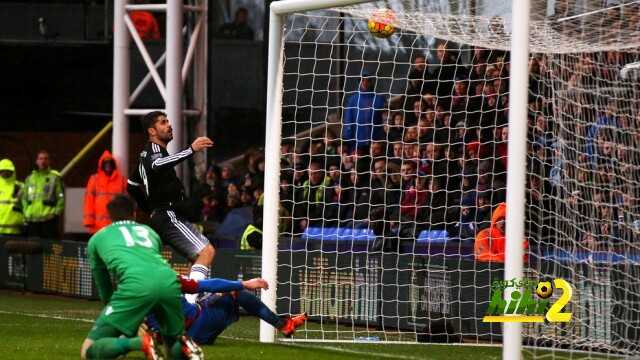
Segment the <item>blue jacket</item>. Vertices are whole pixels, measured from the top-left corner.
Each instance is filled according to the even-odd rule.
[[[360,148],[368,146],[371,140],[383,139],[384,135],[381,112],[384,107],[384,96],[369,92],[358,91],[350,96],[347,102],[343,117],[343,126],[342,139],[352,148]]]

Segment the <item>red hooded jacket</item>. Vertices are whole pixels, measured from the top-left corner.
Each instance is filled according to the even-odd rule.
[[[88,229],[90,233],[94,233],[103,227],[109,225],[111,221],[107,211],[107,203],[116,195],[126,193],[126,179],[118,172],[117,164],[109,151],[105,150],[98,162],[98,171],[90,177],[86,189],[84,204],[84,218],[83,223]],[[109,177],[102,168],[103,162],[111,159],[116,165],[114,170]]]
[[[493,212],[490,227],[479,232],[476,237],[474,249],[476,261],[485,262],[494,262],[505,263],[505,251],[506,239],[505,234],[496,226],[497,222],[506,218],[506,203],[503,202],[499,204]],[[524,250],[528,248],[528,244],[526,240],[523,243]],[[523,256],[526,263],[528,259],[527,253]]]

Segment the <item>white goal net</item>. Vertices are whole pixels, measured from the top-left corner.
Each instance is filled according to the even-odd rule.
[[[312,320],[296,334],[295,341],[502,343],[502,325],[482,321],[492,299],[492,283],[503,279],[506,182],[510,76],[510,36],[512,29],[509,1],[417,1],[402,0],[291,14],[286,19],[283,31],[282,147],[281,154],[277,310],[284,314],[307,312]],[[530,60],[526,202],[525,277],[536,281],[562,278],[572,284],[575,293],[565,310],[573,313],[571,322],[525,324],[522,338],[529,352],[539,357],[553,356],[555,350],[585,351],[591,357],[606,354],[640,355],[640,121],[639,86],[632,66],[624,78],[619,75],[625,65],[640,61],[640,4],[634,1],[549,0],[532,2],[530,32]],[[383,7],[395,11],[395,34],[385,40],[371,36],[366,24],[372,12]]]

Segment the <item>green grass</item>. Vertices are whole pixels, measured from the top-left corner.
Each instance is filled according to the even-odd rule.
[[[98,302],[51,296],[24,294],[7,291],[0,291],[0,359],[79,359],[79,348],[101,307]],[[361,359],[389,359],[462,360],[501,359],[501,349],[497,347],[477,346],[361,344],[327,343],[291,343],[263,344],[258,342],[259,320],[249,317],[242,317],[239,321],[224,332],[215,345],[203,347],[207,359],[275,359],[279,360],[326,359],[348,360]],[[567,354],[556,354],[555,359],[581,359],[586,357]],[[140,354],[131,354],[128,359],[144,359]]]

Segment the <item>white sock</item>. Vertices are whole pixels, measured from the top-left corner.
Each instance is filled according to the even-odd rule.
[[[209,274],[209,268],[203,265],[199,264],[195,264],[191,267],[191,271],[189,277],[189,278],[197,281],[202,280],[208,278]],[[185,299],[190,303],[195,303],[197,298],[199,294],[185,294]]]

